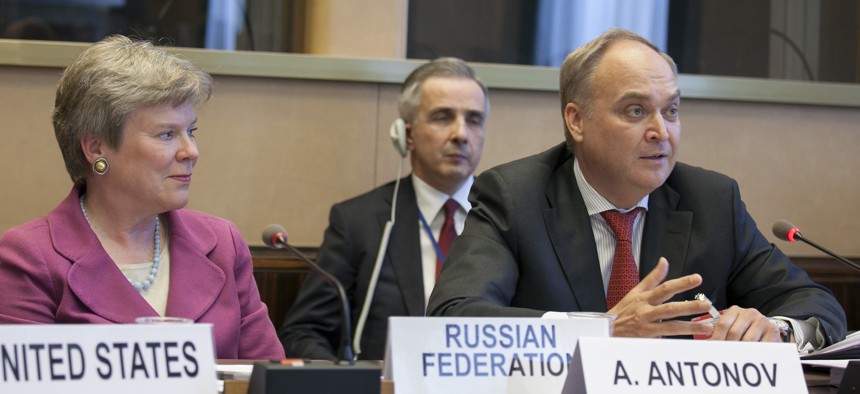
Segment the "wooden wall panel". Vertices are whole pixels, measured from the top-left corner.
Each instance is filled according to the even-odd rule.
[[[272,251],[255,248],[254,253],[255,276],[264,302],[269,306],[269,314],[276,327],[279,327],[285,315],[294,302],[301,285],[310,270],[293,255],[285,251]],[[860,330],[860,273],[838,262],[825,258],[794,258],[795,263],[808,272],[813,280],[831,290],[846,313],[848,329],[852,331]],[[307,249],[304,253],[314,256],[316,251]],[[860,259],[854,259],[855,263],[860,263]]]
[[[398,158],[386,136],[396,113],[397,84],[342,82],[215,75],[215,95],[199,114],[201,157],[194,176],[190,207],[234,220],[250,245],[261,245],[258,234],[265,225],[276,221],[287,227],[294,245],[316,247],[321,241],[331,205],[395,178]],[[847,256],[860,256],[856,233],[860,233],[860,184],[853,175],[860,172],[860,156],[853,151],[860,143],[860,110],[837,107],[684,99],[682,106],[682,138],[680,160],[723,172],[739,180],[743,197],[764,235],[778,243],[769,231],[773,221],[785,217],[801,227],[806,235]],[[0,231],[46,213],[68,192],[70,185],[51,129],[49,117],[59,69],[0,66],[0,128],[4,142],[0,147],[0,182],[5,190],[0,195]],[[492,89],[483,159],[478,171],[543,150],[563,140],[556,92]],[[792,256],[821,256],[804,245],[778,244]]]

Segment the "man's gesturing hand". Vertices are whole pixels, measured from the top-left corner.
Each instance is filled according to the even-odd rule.
[[[613,336],[624,337],[637,337],[652,338],[665,336],[686,335],[704,335],[711,334],[714,326],[709,322],[695,322],[670,320],[677,317],[706,313],[711,305],[706,301],[664,302],[676,294],[696,288],[703,282],[700,275],[694,274],[663,282],[668,274],[668,261],[661,257],[653,270],[616,305],[609,313],[617,315],[613,331]]]

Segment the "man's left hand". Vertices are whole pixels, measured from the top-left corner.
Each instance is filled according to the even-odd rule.
[[[770,321],[756,309],[750,308],[749,309],[736,306],[732,306],[722,312],[721,316],[716,322],[713,333],[709,340],[745,341],[760,342],[783,342],[778,327]]]

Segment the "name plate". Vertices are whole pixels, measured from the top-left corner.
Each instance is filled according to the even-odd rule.
[[[786,343],[725,342],[718,341],[657,339],[615,338],[580,338],[563,393],[726,393],[808,393],[795,345]]]
[[[97,324],[80,325],[0,325],[0,393],[55,393],[70,392],[93,393],[202,393],[211,394],[217,391],[211,324],[129,325]]]
[[[577,340],[580,336],[609,336],[610,320],[605,318],[575,318],[557,320],[536,318],[448,318],[426,317],[390,317],[389,324],[385,376],[393,381],[397,392],[419,393],[484,392],[548,393],[561,392]]]

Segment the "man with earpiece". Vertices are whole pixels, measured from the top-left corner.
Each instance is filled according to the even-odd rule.
[[[453,58],[440,58],[421,65],[409,75],[403,85],[398,104],[400,117],[391,127],[392,140],[398,152],[411,163],[413,174],[332,206],[330,220],[316,262],[342,282],[350,301],[353,331],[357,337],[354,348],[359,359],[379,360],[384,358],[388,316],[422,316],[451,242],[463,229],[465,218],[471,206],[467,198],[473,181],[473,173],[481,158],[485,122],[489,109],[487,88],[464,61]],[[295,303],[287,314],[278,334],[289,357],[336,360],[342,322],[336,290],[317,275],[311,273],[304,283]],[[390,230],[390,239],[385,239],[386,220],[394,223]],[[373,275],[378,264],[378,277]]]

